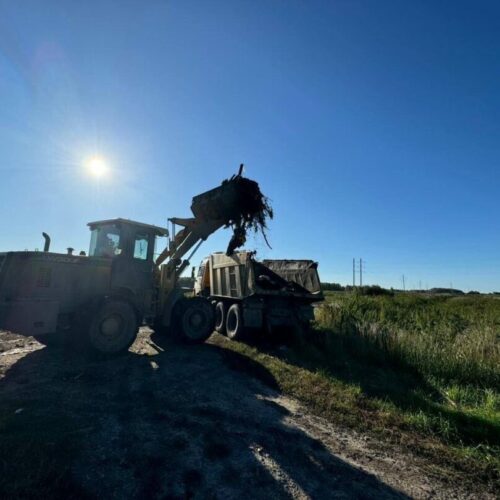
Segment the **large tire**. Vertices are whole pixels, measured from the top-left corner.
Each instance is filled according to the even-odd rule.
[[[136,338],[138,330],[138,322],[136,314],[132,306],[126,302],[119,300],[109,300],[104,303],[92,319],[88,332],[88,339],[90,347],[95,351],[104,354],[116,354],[127,351]]]
[[[226,333],[229,338],[233,340],[242,340],[245,336],[245,331],[241,309],[240,304],[234,304],[227,310],[226,323]]]
[[[191,344],[202,343],[213,333],[215,324],[215,315],[213,307],[207,299],[200,297],[185,299],[181,299],[176,305],[174,313],[175,317],[175,329],[177,334],[177,338],[183,342]]]
[[[226,335],[226,305],[223,301],[216,303],[215,310],[215,330],[222,335]]]

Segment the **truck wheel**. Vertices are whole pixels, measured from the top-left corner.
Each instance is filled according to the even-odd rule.
[[[106,354],[114,354],[125,351],[131,346],[135,339],[138,331],[138,323],[134,308],[125,302],[117,300],[111,300],[103,304],[94,317],[91,322],[88,339],[91,347],[98,352]]]
[[[215,330],[222,335],[226,335],[226,305],[222,302],[218,302],[215,307]]]
[[[182,299],[176,308],[178,334],[181,340],[191,344],[204,342],[214,331],[215,316],[213,308],[209,301],[201,297],[196,297],[188,299]]]
[[[242,315],[241,310],[239,304],[234,304],[230,306],[227,312],[226,323],[226,333],[229,338],[235,340],[240,340],[244,338],[244,334],[245,332],[244,328]]]

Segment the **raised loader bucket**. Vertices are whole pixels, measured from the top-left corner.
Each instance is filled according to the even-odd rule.
[[[258,183],[252,180],[237,176],[229,180],[224,181],[222,185],[199,195],[193,197],[191,209],[195,217],[210,220],[224,220],[227,224],[238,221],[242,218],[249,221],[262,209],[262,195]]]
[[[261,230],[265,239],[266,220],[273,217],[273,213],[267,199],[262,193],[257,182],[238,175],[225,181],[218,187],[194,197],[192,201],[191,210],[197,219],[212,220],[222,220],[226,226],[233,226],[234,234],[227,251],[228,255],[232,254],[235,249],[243,245],[246,240],[246,234],[249,229],[256,231]]]

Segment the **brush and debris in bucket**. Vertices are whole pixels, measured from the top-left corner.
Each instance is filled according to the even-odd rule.
[[[238,174],[223,182],[221,186],[193,198],[191,209],[194,215],[201,218],[224,221],[225,227],[232,227],[233,234],[225,254],[230,255],[238,248],[244,245],[249,231],[261,232],[269,247],[266,235],[267,221],[273,218],[273,211],[268,199],[261,191],[258,182],[242,177],[242,164]]]

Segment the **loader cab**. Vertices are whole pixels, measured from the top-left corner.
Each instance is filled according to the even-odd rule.
[[[89,253],[89,258],[109,259],[111,267],[111,290],[115,293],[125,295],[136,304],[137,309],[147,313],[150,308],[152,299],[155,250],[157,239],[168,235],[168,229],[124,219],[112,219],[89,223],[91,238]]]
[[[127,259],[131,259],[138,262],[153,262],[156,243],[158,238],[168,236],[168,229],[156,226],[142,223],[130,220],[119,218],[115,219],[92,222],[88,224],[91,231],[91,236],[89,252],[89,257],[100,257],[113,259],[119,257]]]

